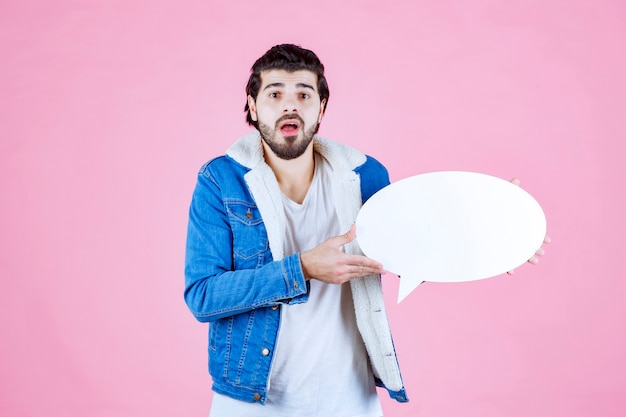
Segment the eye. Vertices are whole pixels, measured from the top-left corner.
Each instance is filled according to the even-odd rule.
[[[307,93],[301,93],[300,96],[303,99],[309,99],[311,96]]]
[[[269,95],[270,98],[277,98],[279,96],[278,92],[271,92]]]

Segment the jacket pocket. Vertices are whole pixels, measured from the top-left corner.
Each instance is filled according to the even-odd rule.
[[[233,234],[233,250],[235,257],[245,261],[253,259],[258,259],[261,254],[269,249],[269,245],[266,230],[258,208],[253,204],[241,201],[226,202],[226,207]]]

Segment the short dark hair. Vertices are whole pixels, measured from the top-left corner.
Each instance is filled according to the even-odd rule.
[[[325,100],[325,105],[322,111],[325,111],[328,102],[329,94],[329,88],[324,73],[324,67],[315,53],[310,50],[291,44],[282,44],[274,46],[255,62],[251,69],[251,73],[246,88],[246,97],[249,95],[256,100],[261,86],[261,73],[268,70],[279,69],[294,72],[300,70],[307,70],[317,74],[317,87],[321,101]],[[246,99],[246,104],[244,110],[246,113],[246,119],[248,124],[258,129],[258,122],[252,120],[248,103]]]

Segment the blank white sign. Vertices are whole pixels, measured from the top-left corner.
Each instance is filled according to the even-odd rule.
[[[429,173],[410,177],[394,183],[380,190],[364,204],[357,217],[357,237],[359,245],[366,255],[382,263],[385,269],[400,276],[399,303],[423,281],[446,282],[456,282],[476,280],[495,276],[511,270],[526,262],[541,246],[546,233],[546,220],[542,209],[535,199],[524,190],[508,181],[484,174],[469,172],[447,171]]]

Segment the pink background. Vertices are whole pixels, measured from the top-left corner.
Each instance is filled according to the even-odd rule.
[[[253,1],[40,1],[4,2],[0,7],[0,161],[0,270],[2,282],[0,293],[0,416],[40,416],[206,416],[211,403],[210,380],[206,370],[206,325],[195,322],[183,302],[183,259],[188,205],[199,166],[248,131],[243,115],[244,87],[252,62],[275,43],[292,42],[315,50],[327,67],[332,98],[320,133],[375,155],[388,166],[393,180],[435,170],[471,170],[507,178],[517,176],[544,207],[553,241],[539,267],[521,266],[514,276],[461,284],[425,284],[397,306],[397,279],[385,277],[390,318],[411,402],[399,406],[381,394],[386,416],[472,417],[499,416],[623,416],[626,411],[626,280],[624,169],[626,134],[626,6],[620,1],[371,1],[265,2]]]

